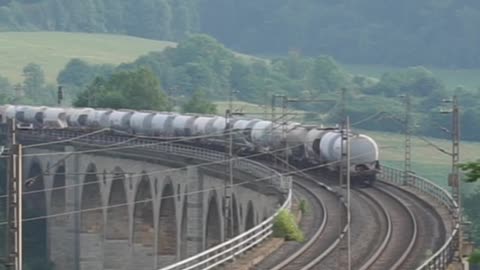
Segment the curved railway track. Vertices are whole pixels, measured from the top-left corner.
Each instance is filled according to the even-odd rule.
[[[408,205],[386,190],[379,188],[371,188],[367,189],[353,189],[351,195],[352,213],[351,217],[352,269],[411,269],[402,267],[416,242],[417,232],[417,224],[414,216]],[[282,247],[278,253],[264,261],[253,269],[270,269],[274,270],[289,269],[307,270],[312,269],[347,269],[346,240],[339,230],[346,222],[346,218],[339,215],[338,211],[328,208],[326,213],[324,204],[322,210],[324,223],[331,224],[333,228],[327,231],[319,228],[314,234],[310,229],[306,236],[307,241],[304,245],[296,244],[286,244],[292,246],[297,246],[296,250],[289,248]],[[325,189],[322,194],[318,189],[320,185],[313,174],[304,174],[304,177],[296,177],[296,187],[311,193],[320,194],[320,200],[324,197]],[[335,184],[332,180],[322,179],[331,184]],[[272,260],[279,260],[278,264],[271,264]],[[334,196],[338,206],[338,197]],[[292,254],[285,258],[285,254]],[[332,196],[333,192],[327,192]]]
[[[417,234],[416,242],[412,245],[410,253],[405,258],[399,266],[398,269],[416,269],[422,262],[428,258],[445,243],[446,237],[446,231],[442,219],[432,206],[425,201],[414,195],[389,184],[384,183],[380,181],[377,184],[377,188],[381,189],[384,194],[388,193],[402,201],[408,206],[412,214],[416,218]]]
[[[324,186],[316,182],[311,181],[299,176],[294,176],[294,188],[297,198],[302,198],[308,201],[308,209],[301,221],[300,226],[305,235],[305,242],[301,243],[291,242],[287,242],[278,250],[252,269],[273,270],[302,269],[310,262],[314,260],[322,259],[327,256],[338,242],[337,239],[339,234],[340,222],[340,214],[345,212],[344,205],[339,203],[338,198],[333,192],[326,190]]]
[[[417,223],[416,218],[407,204],[385,189],[375,187],[375,188],[356,191],[364,194],[381,207],[388,218],[387,227],[389,232],[384,236],[382,243],[369,258],[357,269],[364,270],[370,269],[377,270],[389,269],[393,270],[398,269],[406,269],[402,267],[417,240]]]

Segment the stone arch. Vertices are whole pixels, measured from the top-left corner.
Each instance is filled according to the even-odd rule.
[[[154,245],[155,233],[153,203],[152,199],[153,197],[149,178],[144,175],[141,179],[136,190],[133,217],[133,233],[134,255],[134,261],[133,265],[138,269],[151,269],[154,262],[152,255],[154,251]]]
[[[54,215],[50,219],[48,224],[49,228],[50,252],[51,260],[55,262],[56,266],[60,269],[67,269],[69,265],[69,261],[65,253],[65,250],[73,247],[71,242],[66,241],[67,235],[67,224],[68,216],[63,214],[67,212],[66,205],[66,186],[65,167],[62,163],[55,171],[53,178],[53,187],[51,191],[49,214]]]
[[[103,249],[104,227],[104,217],[102,208],[101,183],[97,173],[97,167],[91,162],[87,167],[83,182],[83,186],[81,194],[81,200],[80,205],[81,209],[80,218],[80,246],[82,247],[80,250],[80,269],[102,269],[103,265]],[[91,256],[91,254],[96,254],[96,256]]]
[[[255,213],[252,201],[249,201],[247,207],[247,211],[245,223],[245,231],[247,231],[255,226]]]
[[[97,170],[95,164],[89,164],[87,168],[82,192],[81,197],[81,215],[80,220],[81,224],[80,228],[82,233],[90,233],[103,234],[103,217],[101,192],[100,187],[100,183],[99,179],[97,175]]]
[[[158,224],[157,249],[157,254],[160,256],[168,255],[172,256],[176,256],[177,252],[177,224],[176,219],[175,196],[174,189],[173,185],[170,180],[164,187],[161,196]]]
[[[48,263],[47,235],[46,202],[45,187],[42,167],[40,161],[34,160],[31,165],[25,178],[26,179],[23,198],[24,206],[24,218],[36,218],[35,220],[24,222],[23,234],[24,240],[24,255],[26,258],[30,258],[40,263]]]
[[[106,224],[105,231],[105,248],[104,269],[124,269],[128,262],[128,256],[124,255],[129,253],[129,220],[127,200],[127,195],[125,185],[126,180],[125,175],[121,169],[117,167],[113,172],[110,189],[108,203]]]
[[[240,227],[239,216],[238,205],[237,200],[235,194],[233,194],[232,199],[232,216],[233,234],[234,236],[239,234],[240,232]]]
[[[66,212],[65,201],[66,197],[65,182],[66,184],[65,171],[65,166],[61,164],[57,169],[54,175],[53,180],[53,188],[51,194],[50,213],[54,215],[61,214]],[[66,219],[66,216],[53,217],[54,223],[63,224]]]
[[[206,224],[206,228],[205,241],[206,245],[205,248],[207,249],[217,245],[221,243],[221,217],[217,200],[217,195],[214,191],[208,202],[208,206]]]

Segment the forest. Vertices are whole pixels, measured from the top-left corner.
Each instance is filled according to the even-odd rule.
[[[311,0],[291,1],[283,0],[245,1],[229,0],[86,0],[79,1],[65,0],[0,0],[0,31],[24,31],[37,30],[117,33],[155,39],[179,41],[194,33],[206,33],[216,38],[228,47],[241,52],[257,55],[272,56],[284,55],[293,50],[308,56],[323,54],[332,56],[340,62],[363,64],[384,64],[400,66],[426,65],[451,68],[480,66],[480,33],[477,28],[480,23],[480,2],[469,0],[406,0],[402,1],[384,0]]]

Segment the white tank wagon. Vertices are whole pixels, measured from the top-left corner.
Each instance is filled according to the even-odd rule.
[[[351,133],[349,134],[350,146],[350,166],[349,170],[353,181],[358,182],[365,182],[370,185],[375,180],[373,175],[370,172],[378,170],[378,163],[379,153],[378,146],[373,139],[365,135]],[[340,168],[340,162],[342,154],[342,136],[339,131],[332,131],[325,134],[322,138],[319,145],[319,151],[324,162],[328,163],[331,170],[338,171]],[[345,143],[343,147],[346,147]]]
[[[152,120],[155,115],[154,113],[136,112],[134,112],[131,116],[129,122],[129,126],[132,131],[132,133],[142,135],[150,135],[152,128]]]
[[[193,130],[192,135],[195,136],[200,136],[208,134],[212,133],[211,132],[210,128],[212,124],[215,119],[214,117],[204,117],[200,116],[195,119],[193,123]]]
[[[89,111],[87,118],[87,126],[91,127],[92,128],[103,128],[109,126],[109,118],[110,114],[114,111],[110,110],[105,110],[99,109],[101,110],[97,110]]]
[[[23,118],[22,122],[24,122],[36,125],[42,125],[44,116],[43,114],[47,107],[31,107],[29,106],[24,108],[21,112],[16,112],[19,113],[23,113],[23,117],[17,117],[19,118]]]
[[[306,128],[301,126],[301,124],[297,123],[292,123],[286,126],[286,146],[289,150],[289,154],[293,159],[298,160],[304,158],[306,150],[305,147],[305,142],[308,132]]]
[[[262,120],[254,119],[232,119],[231,121],[229,130],[226,132],[231,132],[234,142],[249,145],[250,148],[254,148],[254,146],[252,142],[252,130],[255,125]]]
[[[173,120],[170,133],[174,136],[184,137],[185,136],[192,136],[194,129],[194,123],[197,117],[196,116],[186,115],[177,115]]]
[[[5,105],[0,107],[0,119],[3,123],[8,118],[15,118],[21,124],[29,125],[34,128],[70,128],[90,130],[105,128],[122,131],[127,134],[157,137],[161,139],[176,137],[182,137],[203,136],[191,142],[206,147],[225,147],[225,136],[212,136],[216,135],[227,135],[231,130],[236,153],[266,152],[280,150],[286,146],[290,148],[287,152],[289,159],[301,166],[322,165],[338,173],[341,159],[341,135],[337,128],[322,128],[303,125],[299,123],[289,123],[285,126],[258,119],[246,119],[232,118],[227,131],[226,118],[219,116],[197,115],[188,115],[164,112],[137,111],[83,108],[68,109],[47,107]],[[373,139],[365,135],[353,133],[349,135],[351,143],[351,165],[349,169],[353,182],[362,182],[370,184],[374,181],[379,168],[378,159],[378,147]]]
[[[275,150],[283,147],[283,141],[282,126],[276,125],[270,121],[261,121],[253,125],[251,133],[251,140],[254,145],[258,147],[262,148],[266,150]]]
[[[95,110],[90,108],[72,108],[66,110],[67,119],[67,123],[69,127],[78,127],[76,128],[83,127],[87,127],[88,125],[88,120],[89,116],[95,113]]]
[[[130,119],[134,113],[134,111],[111,111],[113,112],[109,114],[108,121],[108,126],[103,127],[106,128],[110,128],[114,130],[127,131],[131,131],[130,123]]]
[[[219,134],[224,133],[226,126],[226,119],[223,117],[215,117],[213,122],[212,122],[210,127],[210,132],[214,134]]]
[[[58,108],[46,107],[43,111],[43,126],[46,128],[53,128],[58,129],[67,128],[67,126],[68,128],[66,111],[62,108]]]
[[[153,116],[151,125],[152,129],[150,134],[149,135],[153,136],[166,137],[170,137],[174,136],[173,129],[173,121],[177,115],[176,114],[166,113],[158,113]]]
[[[324,160],[321,155],[320,150],[320,143],[324,135],[331,131],[331,129],[323,129],[311,128],[307,133],[304,141],[305,151],[305,158],[311,162],[314,163],[322,163]]]

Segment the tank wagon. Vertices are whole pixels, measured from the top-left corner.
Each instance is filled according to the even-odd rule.
[[[32,128],[53,129],[75,128],[80,129],[97,129],[106,128],[128,134],[155,137],[162,139],[176,137],[196,137],[195,143],[202,143],[206,145],[224,145],[224,134],[228,133],[226,119],[220,116],[181,114],[162,112],[119,110],[83,108],[62,108],[10,105],[0,106],[0,121],[5,122],[7,118],[15,118],[19,124],[28,126]],[[232,137],[236,148],[256,152],[265,152],[279,150],[287,147],[289,159],[298,164],[318,165],[322,164],[331,171],[338,172],[340,168],[342,142],[340,130],[331,128],[327,129],[303,125],[299,123],[290,123],[284,127],[269,121],[258,119],[232,119],[228,126],[232,129]],[[375,180],[379,167],[378,158],[379,154],[376,142],[366,135],[351,133],[349,137],[351,142],[351,165],[349,169],[353,182],[371,185]]]

